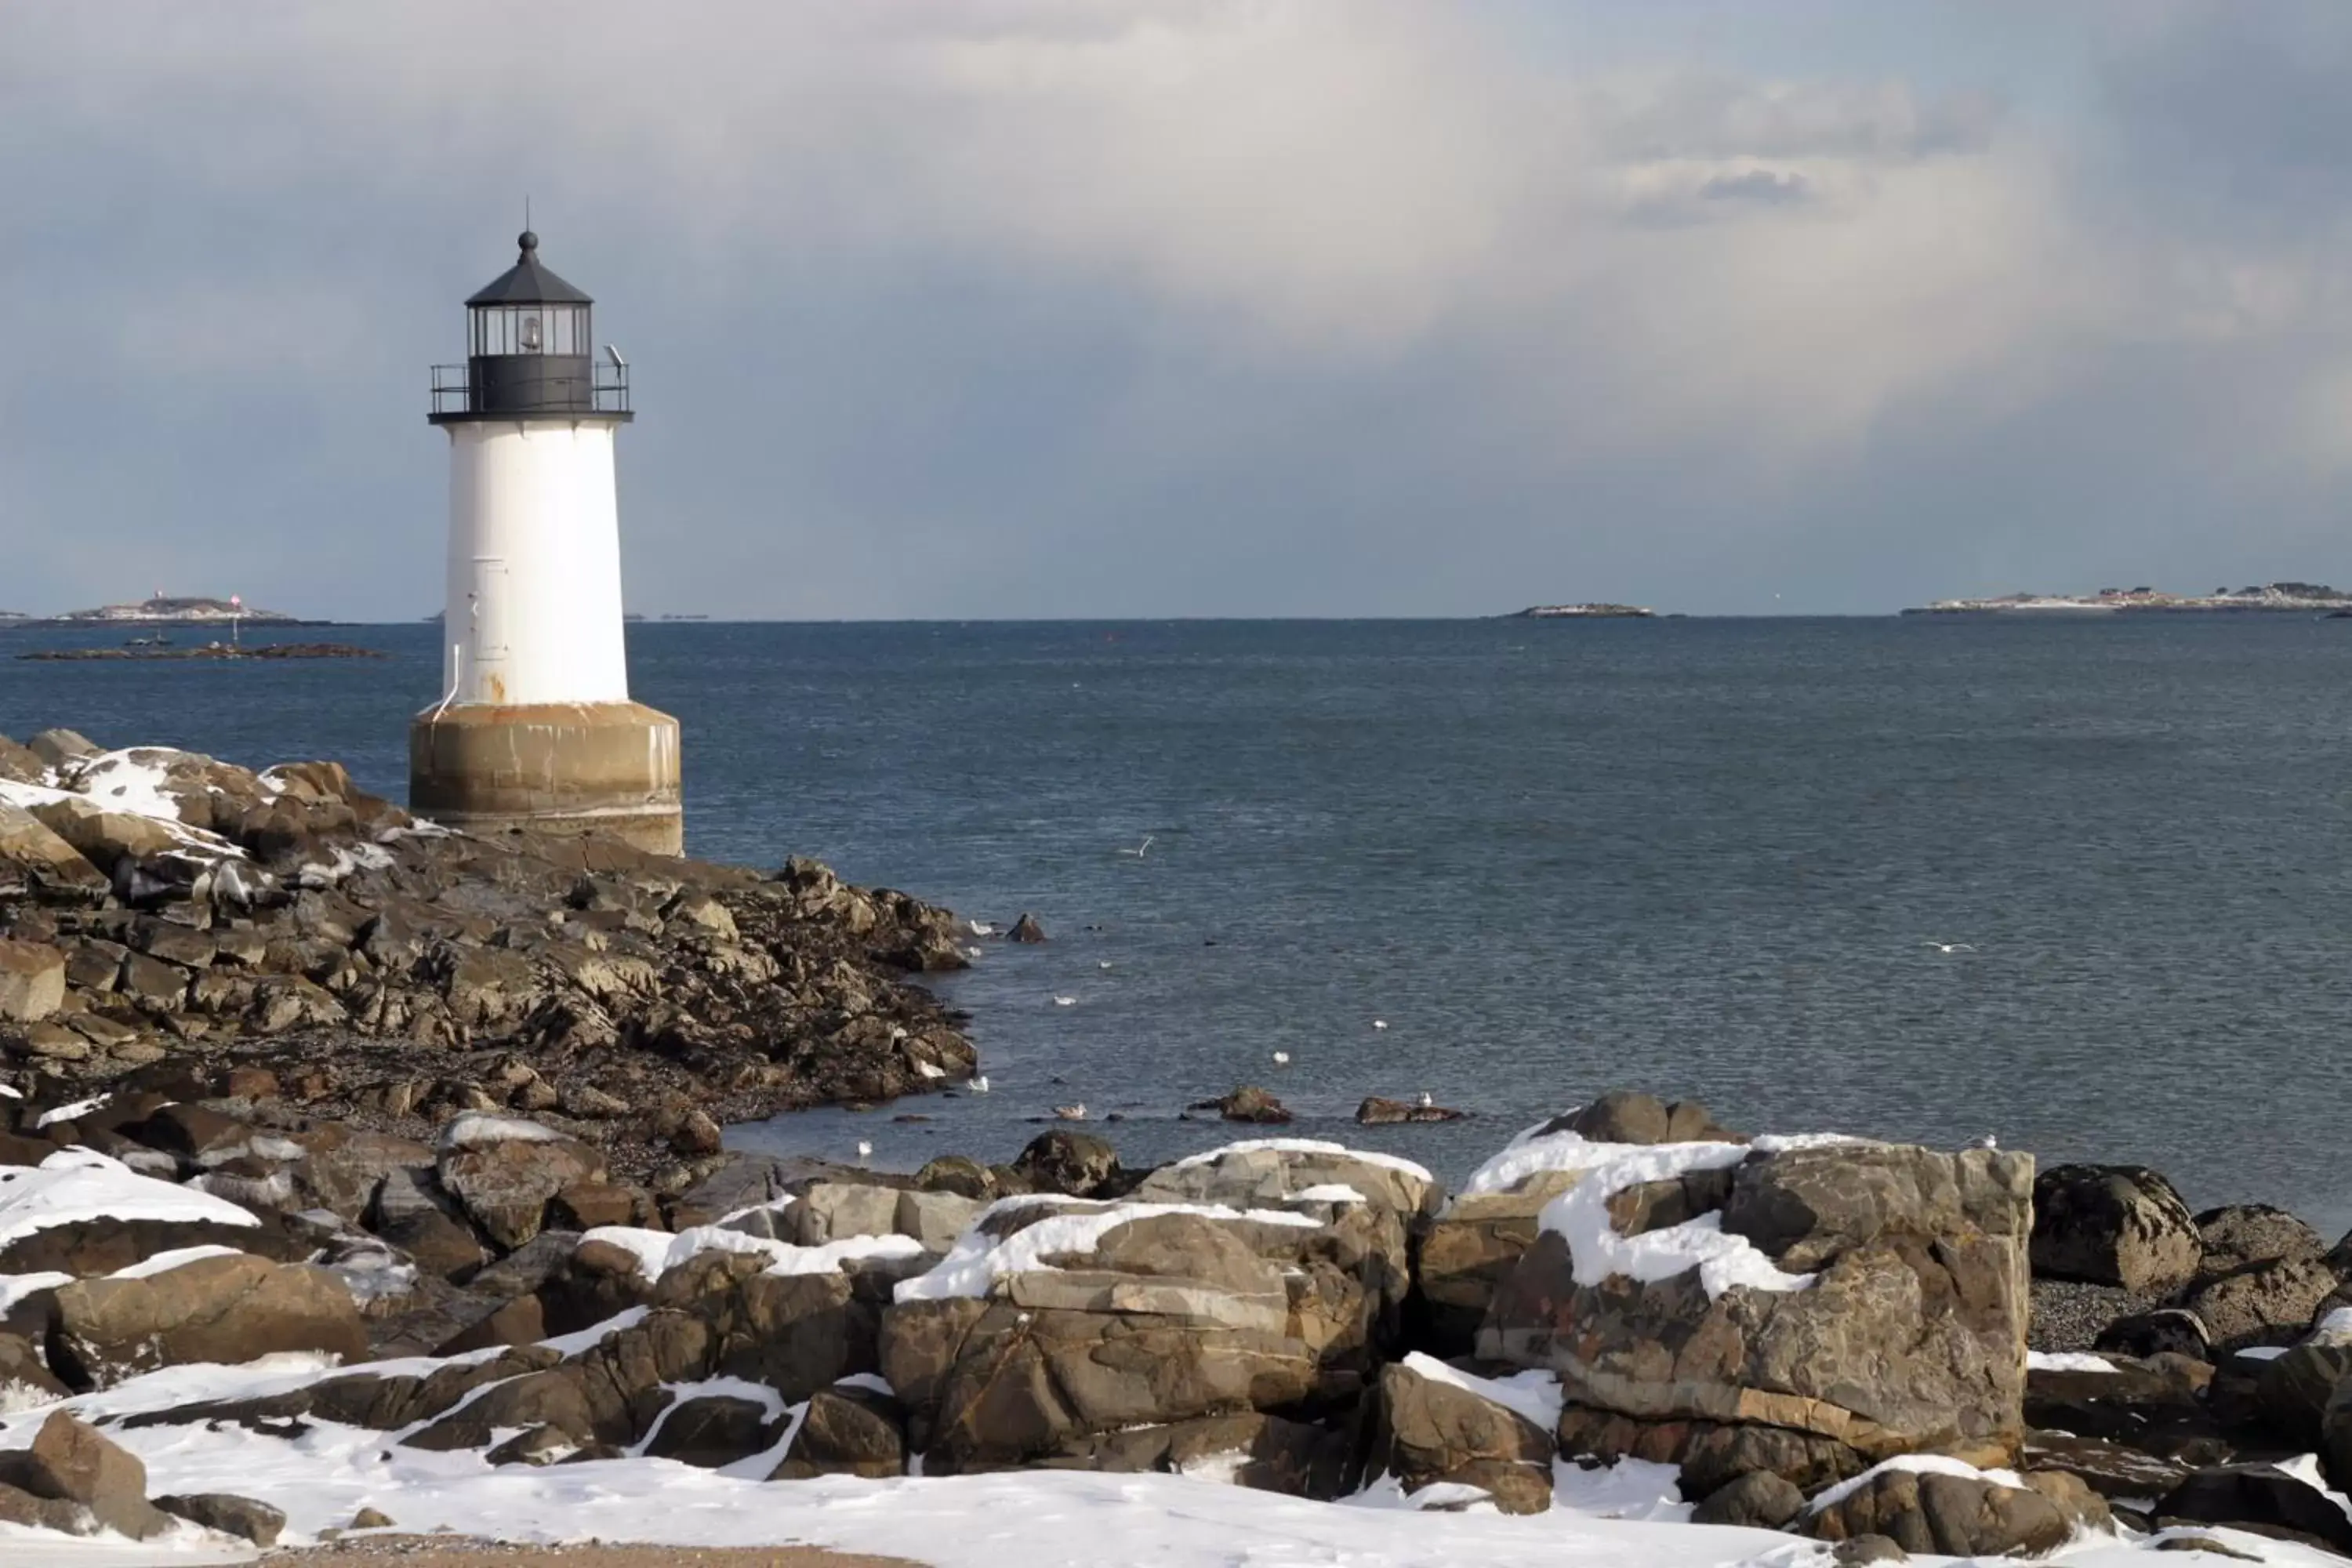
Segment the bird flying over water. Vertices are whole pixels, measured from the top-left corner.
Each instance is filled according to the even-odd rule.
[[[1121,847],[1118,852],[1139,859],[1145,857],[1150,845],[1154,840],[1152,836],[1146,836],[1139,846],[1132,848]]]
[[[1066,995],[1055,994],[1051,997],[1055,1005],[1061,1006],[1069,1006],[1076,1005],[1076,997]]]
[[[1941,953],[1948,955],[1959,952],[1972,952],[1978,950],[1971,944],[1961,942],[1948,943],[1930,939],[1923,942],[1922,945],[1937,948]]]

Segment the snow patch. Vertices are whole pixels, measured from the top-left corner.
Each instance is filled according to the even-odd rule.
[[[1055,1215],[1001,1238],[986,1234],[982,1223],[1002,1208],[1034,1206],[1013,1198],[983,1209],[941,1262],[923,1275],[899,1282],[895,1289],[896,1301],[987,1297],[995,1281],[1019,1273],[1054,1271],[1043,1259],[1049,1256],[1090,1254],[1108,1232],[1129,1223],[1166,1215],[1189,1215],[1218,1220],[1239,1220],[1306,1228],[1319,1228],[1314,1218],[1287,1211],[1258,1210],[1238,1211],[1222,1205],[1120,1203],[1102,1210]]]
[[[1212,1163],[1225,1154],[1265,1152],[1339,1157],[1393,1171],[1433,1184],[1435,1178],[1426,1167],[1401,1157],[1377,1152],[1355,1149],[1334,1142],[1290,1138],[1273,1138],[1236,1142],[1176,1161],[1171,1169],[1186,1169]]]
[[[1748,1239],[1723,1232],[1720,1213],[1703,1214],[1685,1222],[1629,1237],[1618,1233],[1607,1207],[1609,1196],[1626,1187],[1738,1164],[1749,1153],[1747,1145],[1714,1142],[1633,1145],[1595,1144],[1570,1132],[1537,1141],[1573,1164],[1551,1166],[1584,1171],[1584,1179],[1544,1205],[1538,1221],[1540,1230],[1560,1234],[1570,1247],[1575,1282],[1589,1287],[1618,1275],[1643,1283],[1664,1280],[1696,1268],[1710,1300],[1737,1286],[1780,1292],[1808,1288],[1816,1276],[1785,1273]],[[1575,1139],[1580,1149],[1559,1143],[1560,1138]]]
[[[119,1162],[85,1149],[68,1149],[47,1157],[38,1167],[0,1167],[0,1247],[43,1229],[104,1219],[143,1220],[259,1226],[259,1220],[245,1209],[210,1194],[136,1174]]]
[[[36,1131],[59,1122],[74,1121],[102,1108],[111,1101],[112,1093],[103,1093],[97,1096],[53,1108],[39,1114],[35,1122]]]
[[[1937,1474],[1980,1480],[2013,1489],[2024,1489],[2024,1481],[2017,1472],[2006,1469],[1980,1469],[1955,1458],[1934,1454],[1912,1454],[1895,1457],[1815,1495],[1806,1505],[1806,1515],[1812,1516],[1851,1496],[1881,1474],[1891,1472]]]
[[[1370,1201],[1352,1186],[1340,1184],[1326,1184],[1307,1188],[1288,1194],[1284,1201],[1293,1203],[1317,1203],[1365,1205]]]
[[[1464,1372],[1421,1352],[1410,1352],[1402,1363],[1406,1369],[1431,1381],[1454,1387],[1514,1412],[1548,1435],[1557,1431],[1564,1402],[1556,1373],[1538,1370],[1524,1371],[1504,1378],[1488,1378]]]
[[[635,1256],[640,1270],[650,1282],[704,1251],[717,1250],[758,1255],[769,1259],[765,1273],[779,1276],[838,1272],[850,1260],[873,1258],[919,1257],[924,1249],[915,1238],[899,1235],[847,1237],[816,1247],[804,1247],[713,1226],[694,1226],[676,1235],[630,1226],[596,1226],[581,1236],[583,1244],[593,1239],[621,1247]]]
[[[215,1244],[164,1250],[114,1272],[106,1278],[114,1279],[132,1279],[152,1277],[208,1258],[245,1256],[236,1248]]]
[[[2119,1371],[2113,1362],[2102,1355],[2078,1352],[2051,1352],[2029,1351],[2027,1361],[2029,1371],[2097,1373],[2114,1373]]]
[[[562,1142],[562,1135],[536,1121],[480,1112],[469,1112],[457,1116],[441,1131],[436,1146],[444,1152],[508,1142]]]

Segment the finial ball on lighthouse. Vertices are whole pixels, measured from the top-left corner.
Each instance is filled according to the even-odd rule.
[[[537,235],[524,231],[516,265],[467,300],[468,356],[464,364],[435,367],[431,422],[450,435],[450,511],[443,644],[443,692],[411,725],[411,806],[424,816],[476,832],[508,829],[609,833],[656,852],[683,852],[677,721],[628,699],[614,460],[615,433],[632,420],[627,367],[615,354],[600,363],[593,354],[593,300],[539,263]]]

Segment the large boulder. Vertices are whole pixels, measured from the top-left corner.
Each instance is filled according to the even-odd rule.
[[[2277,1260],[2318,1258],[2326,1254],[2328,1246],[2317,1231],[2292,1213],[2269,1205],[2252,1204],[2214,1207],[2194,1216],[2200,1239],[2201,1258],[2196,1273],[2200,1282]]]
[[[2137,1166],[2067,1164],[2043,1171],[2035,1182],[2031,1263],[2036,1276],[2117,1287],[2141,1296],[2168,1296],[2183,1288],[2195,1276],[2203,1255],[2203,1242],[2194,1219],[2169,1182],[2154,1171]]]
[[[25,807],[5,800],[0,800],[0,897],[30,897],[46,903],[92,905],[103,901],[111,889],[109,877],[60,836]]]
[[[906,1467],[905,1409],[894,1397],[861,1387],[838,1386],[813,1394],[791,1445],[770,1479],[796,1479],[839,1473],[880,1479],[903,1474]]]
[[[2321,1257],[2283,1257],[2255,1263],[2231,1272],[2201,1279],[2182,1300],[2205,1326],[2216,1352],[2254,1346],[2289,1343],[2302,1333],[2339,1286],[2338,1278]]]
[[[1470,1484],[1489,1490],[1502,1512],[1542,1512],[1550,1506],[1555,1439],[1548,1426],[1494,1399],[1479,1382],[1420,1354],[1384,1367],[1380,1379],[1379,1425],[1373,1445],[1373,1465],[1398,1480],[1408,1493],[1442,1482]]]
[[[2261,1420],[2280,1440],[2298,1450],[2318,1450],[2323,1445],[2325,1417],[2336,1388],[2352,1375],[2352,1310],[2333,1311],[2301,1342],[2264,1363],[2255,1379],[2254,1402]]]
[[[455,1197],[482,1233],[501,1248],[522,1246],[542,1228],[548,1201],[565,1187],[604,1175],[604,1161],[600,1152],[533,1121],[470,1113],[454,1120],[438,1137],[436,1172],[440,1187]]]
[[[192,1363],[239,1363],[280,1352],[323,1352],[354,1362],[365,1359],[368,1348],[364,1328],[350,1292],[331,1271],[307,1265],[277,1263],[243,1254],[212,1254],[167,1268],[72,1282],[58,1287],[48,1348],[50,1363],[61,1377],[79,1388],[102,1387],[156,1368]]]
[[[1801,1519],[1803,1531],[1823,1541],[1843,1542],[1867,1535],[1885,1536],[1909,1552],[1960,1556],[2042,1555],[2065,1543],[2080,1525],[2107,1523],[2105,1505],[2069,1475],[2030,1475],[2022,1487],[1967,1472],[1966,1468],[1918,1469],[1889,1466],[1816,1499]]]
[[[1037,1191],[1085,1197],[1094,1195],[1117,1183],[1122,1172],[1114,1146],[1102,1139],[1060,1128],[1040,1134],[1024,1149],[1012,1168],[1013,1173]]]
[[[171,1521],[147,1500],[143,1463],[89,1425],[62,1410],[51,1414],[35,1435],[29,1449],[0,1452],[0,1490],[11,1488],[32,1498],[78,1505],[94,1526],[136,1540],[145,1540],[168,1529]]]
[[[2032,1157],[1975,1150],[1952,1154],[1893,1144],[1810,1141],[1792,1146],[1693,1143],[1630,1155],[1563,1148],[1561,1157],[1592,1162],[1544,1214],[1544,1229],[1496,1294],[1477,1342],[1482,1359],[1558,1373],[1566,1402],[1559,1432],[1564,1452],[1610,1458],[1626,1455],[1681,1464],[1686,1494],[1702,1496],[1745,1470],[1771,1469],[1807,1488],[1841,1479],[1895,1455],[1933,1451],[1977,1464],[2007,1463],[2022,1439]]]
[[[1125,1427],[1166,1426],[1199,1417],[1350,1399],[1362,1392],[1372,1365],[1377,1299],[1352,1271],[1319,1252],[1325,1228],[1306,1216],[1188,1211],[1160,1205],[1028,1205],[990,1210],[936,1271],[901,1284],[881,1323],[881,1373],[908,1406],[910,1438],[935,1472],[1034,1462]]]
[[[2266,1534],[2287,1532],[2316,1540],[2339,1554],[2352,1555],[2352,1523],[2341,1506],[2315,1486],[2268,1465],[2244,1464],[2208,1468],[2194,1472],[2158,1501],[2152,1512],[2158,1517],[2197,1522],[2236,1526]]]
[[[66,957],[55,945],[0,938],[0,1023],[34,1023],[49,1017],[61,1008],[66,997]]]

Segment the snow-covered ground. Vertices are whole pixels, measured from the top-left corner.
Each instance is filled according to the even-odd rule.
[[[435,1453],[398,1447],[395,1435],[318,1423],[294,1439],[198,1425],[109,1430],[147,1463],[151,1492],[227,1491],[259,1498],[287,1510],[289,1543],[345,1524],[361,1507],[379,1509],[404,1532],[442,1530],[519,1542],[604,1541],[712,1546],[807,1544],[902,1557],[939,1568],[1095,1568],[1110,1562],[1164,1568],[1786,1568],[1828,1562],[1824,1545],[1779,1533],[1689,1525],[1670,1468],[1631,1460],[1600,1471],[1559,1465],[1557,1503],[1548,1515],[1512,1519],[1476,1503],[1461,1512],[1429,1511],[1440,1488],[1405,1499],[1387,1481],[1339,1504],[1316,1503],[1192,1477],[1034,1471],[953,1478],[762,1481],[774,1452],[716,1471],[644,1457],[563,1465],[490,1467],[478,1451]],[[318,1357],[276,1357],[246,1368],[175,1367],[65,1405],[89,1416],[284,1390],[328,1373]],[[234,1561],[244,1554],[190,1534],[158,1543],[68,1540],[0,1527],[0,1560],[13,1568]],[[2054,1560],[2083,1568],[2137,1568],[2226,1561],[2175,1552],[2150,1557],[2155,1542],[2081,1541]],[[2197,1531],[2282,1568],[2341,1568],[2341,1560],[2307,1548],[2223,1529]],[[25,1444],[47,1408],[0,1418],[0,1447]],[[1516,1406],[1543,1411],[1548,1392],[1515,1377],[1505,1392]]]

